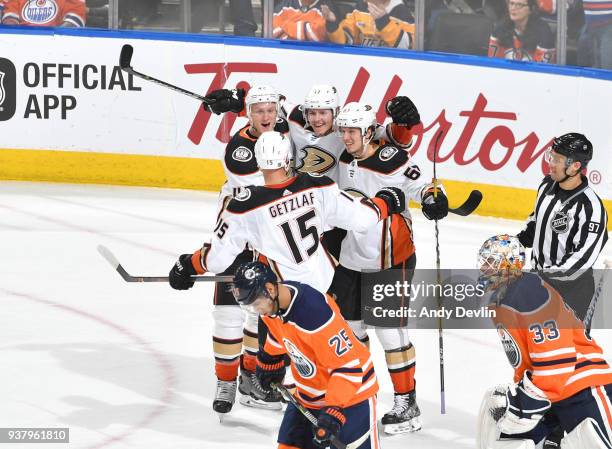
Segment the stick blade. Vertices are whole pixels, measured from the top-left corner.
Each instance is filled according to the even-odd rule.
[[[126,69],[131,68],[131,61],[133,54],[134,49],[133,49],[132,45],[128,44],[124,44],[121,50],[119,61],[119,64],[121,68],[121,69],[126,70]]]
[[[458,207],[453,209],[448,209],[451,213],[462,216],[467,216],[474,212],[480,204],[483,198],[483,196],[481,192],[477,190],[473,190],[470,194],[468,198],[463,204]]]
[[[111,251],[106,247],[102,245],[98,245],[97,247],[97,251],[101,254],[103,258],[107,260],[112,267],[116,270],[119,266],[120,265],[117,259]]]

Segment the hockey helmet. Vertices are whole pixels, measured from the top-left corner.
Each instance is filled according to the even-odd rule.
[[[312,87],[306,96],[303,106],[303,112],[305,121],[308,123],[307,112],[308,109],[331,109],[334,118],[338,115],[339,105],[338,93],[335,87],[328,85],[317,84],[312,86]]]
[[[376,116],[372,106],[365,104],[356,102],[352,102],[345,105],[341,110],[336,119],[336,124],[338,127],[357,128],[361,129],[362,136],[365,136],[367,130],[376,125]]]
[[[268,131],[261,134],[255,144],[255,155],[259,169],[276,169],[283,168],[288,169],[290,164],[292,150],[292,146],[288,137],[276,131]]]
[[[268,265],[256,261],[246,263],[239,266],[235,274],[233,283],[231,287],[233,296],[240,305],[247,306],[254,302],[260,296],[270,297],[265,287],[265,283],[277,283],[277,277]]]
[[[279,108],[280,96],[276,90],[272,87],[268,85],[257,85],[251,87],[248,92],[245,98],[246,114],[249,120],[251,119],[251,106],[255,104],[262,103],[275,103],[277,112],[278,113]]]
[[[568,133],[554,139],[551,147],[554,152],[567,157],[566,165],[568,166],[575,162],[580,162],[583,169],[588,163],[592,159],[593,153],[593,148],[592,144],[583,134],[577,133]]]
[[[484,242],[479,251],[478,256],[479,283],[484,286],[486,290],[494,289],[505,283],[506,283],[521,275],[521,271],[525,264],[526,258],[524,248],[516,236],[511,236],[507,234],[492,236]]]

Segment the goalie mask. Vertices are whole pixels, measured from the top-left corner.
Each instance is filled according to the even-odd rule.
[[[263,133],[257,140],[255,144],[255,155],[259,168],[269,170],[283,168],[288,171],[290,165],[292,146],[288,137],[276,131],[269,131]]]
[[[486,240],[480,248],[478,256],[479,284],[484,286],[486,291],[494,290],[506,286],[511,282],[521,276],[526,258],[524,249],[516,236],[511,236],[507,234],[493,236]]]

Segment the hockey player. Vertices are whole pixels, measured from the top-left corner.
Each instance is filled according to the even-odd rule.
[[[251,186],[243,189],[231,199],[220,216],[211,241],[193,254],[183,254],[170,272],[170,285],[176,289],[189,289],[195,284],[188,276],[209,271],[217,273],[224,272],[248,244],[255,249],[262,260],[267,260],[280,279],[307,281],[314,287],[323,292],[327,291],[333,277],[335,262],[320,245],[319,235],[334,226],[364,231],[390,215],[405,210],[404,194],[397,188],[381,189],[371,201],[359,201],[340,191],[335,183],[327,177],[317,177],[306,174],[293,175],[290,167],[291,145],[288,138],[277,132],[265,132],[257,139],[254,150],[256,159],[265,181],[265,186]],[[226,407],[229,411],[234,399],[228,394]]]
[[[86,9],[85,0],[7,0],[2,20],[2,24],[11,25],[44,26],[73,27],[84,27],[86,18]]]
[[[213,348],[215,356],[215,371],[217,378],[217,389],[212,408],[219,413],[228,413],[233,406],[237,385],[236,380],[240,364],[240,380],[238,388],[241,393],[240,402],[245,405],[271,409],[281,409],[280,396],[275,392],[270,394],[259,400],[253,397],[250,393],[258,388],[255,375],[256,357],[258,349],[258,319],[256,315],[247,315],[246,324],[242,312],[226,285],[218,282],[215,286],[213,317],[214,322],[213,337]],[[217,220],[222,215],[230,201],[240,188],[251,185],[263,185],[264,180],[255,160],[254,151],[256,140],[262,133],[273,129],[282,133],[288,133],[288,126],[286,120],[277,118],[279,107],[279,94],[269,85],[252,86],[244,100],[244,91],[219,90],[209,94],[208,98],[215,101],[207,108],[216,113],[229,111],[238,112],[242,111],[244,102],[249,123],[232,136],[225,149],[223,165],[227,181],[223,186],[219,198]],[[233,275],[237,267],[242,263],[253,260],[253,252],[244,248],[241,252],[222,274]]]
[[[257,375],[262,386],[270,390],[272,383],[281,383],[284,373],[284,355],[288,354],[291,359],[291,366],[297,387],[295,396],[298,402],[309,409],[318,419],[316,430],[293,404],[288,405],[278,435],[279,449],[329,447],[331,438],[335,437],[344,443],[360,449],[379,448],[375,397],[378,385],[369,350],[357,340],[332,298],[303,283],[288,281],[280,282],[269,267],[259,262],[252,262],[243,265],[237,270],[233,286],[233,292],[238,302],[244,307],[261,315],[268,327],[269,331],[263,350],[258,353]]]
[[[359,197],[367,197],[385,185],[394,186],[405,192],[409,198],[422,204],[422,210],[427,219],[442,219],[448,212],[448,204],[444,191],[439,191],[435,199],[433,193],[433,185],[422,179],[419,167],[412,162],[407,152],[381,140],[373,140],[376,124],[375,113],[369,105],[358,103],[348,103],[337,116],[337,125],[346,148],[340,157],[339,186]],[[416,263],[416,257],[412,234],[410,211],[406,210],[370,227],[367,233],[348,232],[341,246],[340,260],[330,292],[337,300],[344,317],[348,320],[359,338],[366,342],[368,337],[361,324],[361,283],[363,279],[370,278],[380,271],[392,269],[401,270],[401,278],[409,282]],[[394,408],[381,419],[386,433],[398,433],[419,430],[421,426],[419,417],[420,412],[415,399],[415,349],[410,340],[404,323],[400,323],[398,328],[376,328],[376,334],[385,350],[387,365],[394,387]]]
[[[500,235],[488,239],[479,250],[480,282],[491,295],[490,308],[495,311],[495,322],[503,347],[514,370],[514,383],[495,387],[487,392],[481,405],[478,435],[480,449],[533,449],[558,423],[567,434],[561,442],[561,449],[612,449],[612,371],[605,360],[602,350],[586,331],[583,324],[566,305],[560,294],[535,273],[525,273],[521,271],[525,261],[524,251],[516,236]]]

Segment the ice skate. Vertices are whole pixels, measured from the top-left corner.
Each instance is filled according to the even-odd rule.
[[[405,394],[395,394],[393,408],[387,413],[383,417],[381,421],[385,433],[394,434],[417,431],[421,429],[420,410],[416,402],[415,391]]]
[[[243,370],[240,375],[238,388],[241,395],[239,402],[243,405],[250,407],[272,410],[282,410],[281,395],[276,390],[267,391],[263,390],[254,372]]]
[[[219,418],[222,423],[223,420],[223,415],[230,412],[235,401],[237,382],[236,380],[232,381],[227,381],[217,380],[217,387],[213,404],[213,410],[219,414]]]

